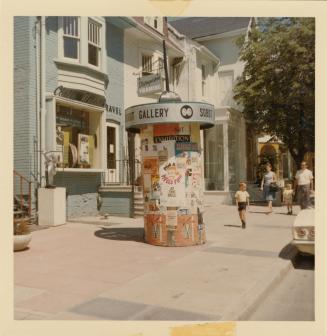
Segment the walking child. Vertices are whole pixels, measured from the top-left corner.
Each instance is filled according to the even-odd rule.
[[[292,189],[292,185],[293,184],[290,183],[286,184],[286,188],[283,191],[283,201],[284,203],[287,207],[287,213],[288,215],[292,215],[292,208],[293,198],[294,190]]]
[[[239,190],[236,192],[235,197],[236,201],[236,205],[238,209],[240,220],[241,218],[242,225],[242,229],[245,229],[246,227],[246,219],[245,215],[246,211],[246,206],[248,205],[249,207],[249,195],[247,191],[246,190],[246,183],[242,182],[239,185]]]

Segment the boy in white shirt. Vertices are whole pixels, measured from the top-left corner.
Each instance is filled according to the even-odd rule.
[[[301,164],[301,169],[297,171],[295,178],[295,186],[297,191],[298,199],[301,209],[305,209],[309,207],[310,205],[310,193],[313,192],[313,176],[312,172],[308,169],[307,168],[307,164],[304,160]]]
[[[246,208],[247,204],[249,207],[249,195],[247,191],[246,190],[246,183],[242,182],[239,185],[240,190],[237,191],[235,195],[236,205],[238,209],[240,220],[241,218],[242,225],[242,229],[245,229],[246,227],[246,220],[245,216]]]

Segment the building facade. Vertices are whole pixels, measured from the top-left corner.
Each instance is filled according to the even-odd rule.
[[[201,132],[201,148],[204,159],[205,185],[208,195],[218,196],[222,202],[227,202],[231,191],[235,189],[240,180],[249,179],[246,160],[249,147],[246,143],[247,132],[246,123],[232,97],[232,90],[236,78],[242,70],[234,40],[239,35],[246,34],[246,23],[237,31],[225,22],[232,32],[212,35],[195,36],[162,17],[14,17],[14,169],[32,183],[32,208],[37,213],[37,189],[46,185],[45,154],[53,153],[57,157],[55,184],[66,188],[67,218],[108,213],[125,216],[133,216],[134,200],[134,186],[141,177],[140,156],[140,138],[125,131],[125,109],[130,106],[158,101],[159,96],[165,89],[165,74],[163,64],[163,39],[166,44],[170,90],[176,92],[184,101],[201,101],[213,104],[216,112],[216,126],[212,129]],[[18,185],[15,180],[15,194]]]
[[[228,203],[231,201],[231,193],[237,189],[240,181],[255,182],[257,159],[257,149],[256,138],[249,125],[244,118],[242,112],[242,107],[237,105],[233,97],[233,89],[237,80],[244,68],[244,64],[239,60],[240,48],[236,42],[241,37],[246,37],[249,29],[251,18],[220,18],[216,17],[210,18],[193,17],[172,21],[172,26],[178,31],[207,49],[220,60],[216,79],[217,85],[213,94],[216,99],[215,103],[216,109],[216,126],[203,132],[205,185],[207,198],[211,198],[217,201]]]

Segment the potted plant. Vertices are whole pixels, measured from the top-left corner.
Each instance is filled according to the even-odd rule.
[[[31,240],[32,237],[28,224],[29,219],[23,218],[15,218],[14,221],[14,251],[18,251],[26,249]]]

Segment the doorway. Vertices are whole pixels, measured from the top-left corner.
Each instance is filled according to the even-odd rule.
[[[107,183],[119,183],[119,151],[118,147],[119,141],[119,125],[112,123],[107,122],[106,127],[107,131],[107,147],[106,145],[107,153],[107,159],[106,180]]]

